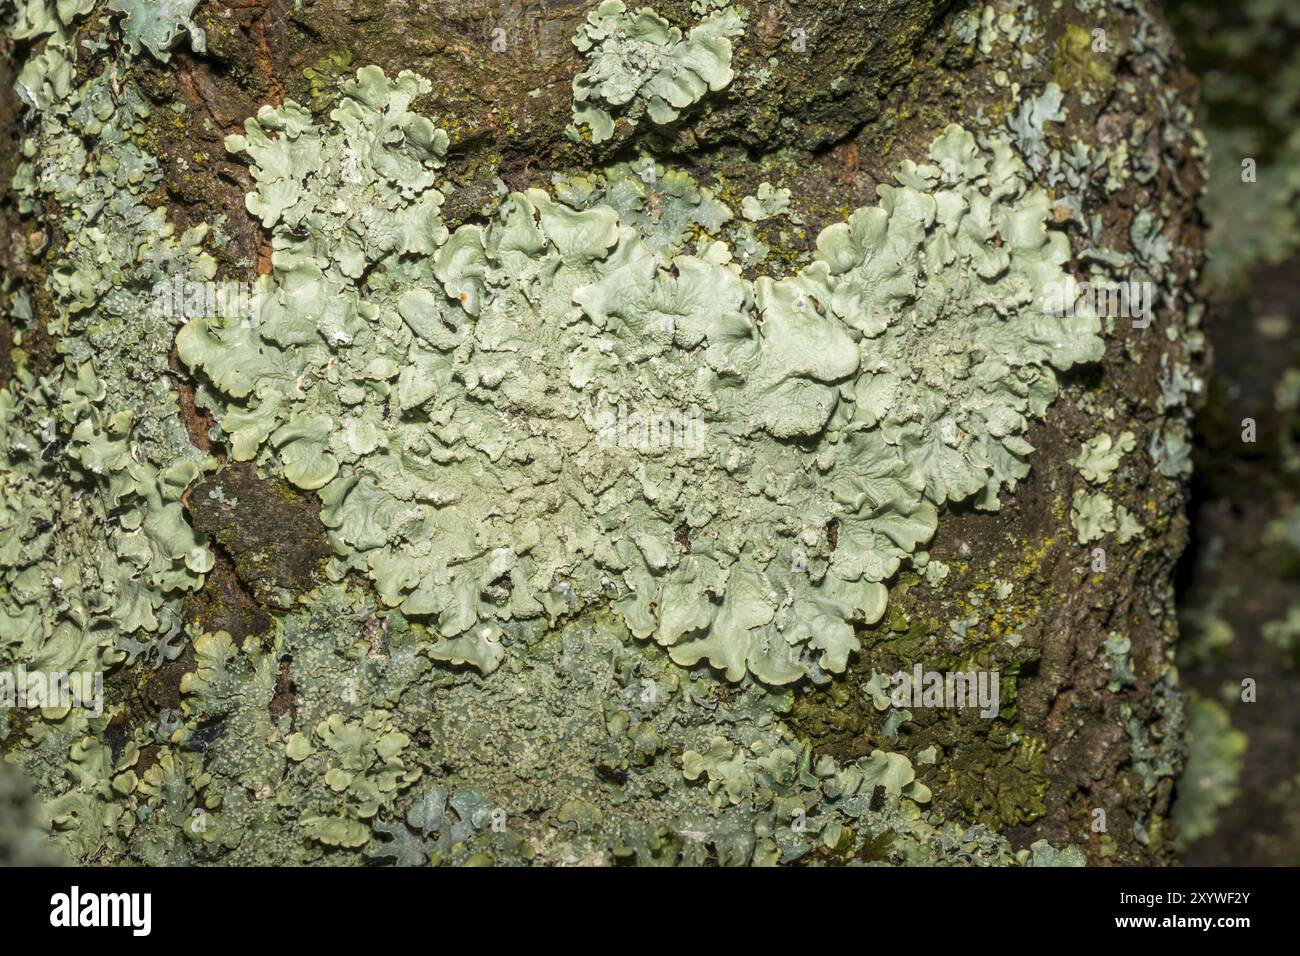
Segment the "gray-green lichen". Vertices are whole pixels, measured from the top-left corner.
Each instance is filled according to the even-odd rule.
[[[1016,861],[1006,842],[983,826],[960,827],[925,809],[931,797],[906,756],[877,750],[857,761],[815,758],[784,722],[792,695],[752,685],[739,693],[706,670],[686,674],[655,649],[627,643],[623,625],[607,614],[589,616],[538,636],[528,646],[526,666],[504,666],[487,677],[435,667],[421,629],[392,614],[379,651],[365,635],[380,609],[342,588],[326,587],[304,609],[286,614],[269,643],[250,637],[240,648],[224,633],[202,635],[194,645],[199,664],[181,685],[182,710],[137,733],[117,754],[98,741],[103,726],[77,710],[46,723],[21,760],[40,785],[66,792],[45,806],[57,839],[78,859],[126,859],[142,863],[319,863],[361,848],[365,857],[406,865],[465,864],[723,863],[727,865],[868,860],[899,863],[1008,864]],[[290,660],[299,690],[293,712],[275,710],[276,674]]]
[[[1105,484],[1117,469],[1124,455],[1134,449],[1137,437],[1130,431],[1122,431],[1115,440],[1107,433],[1103,432],[1084,443],[1078,457],[1072,462],[1088,482],[1095,484]]]
[[[37,215],[45,203],[56,204],[81,224],[51,251],[50,292],[57,310],[47,330],[60,336],[61,366],[41,378],[20,367],[15,384],[0,391],[0,664],[69,672],[103,670],[126,653],[166,639],[180,630],[180,597],[200,585],[213,557],[182,515],[181,495],[207,462],[189,442],[166,381],[170,330],[178,322],[154,310],[153,287],[177,279],[210,279],[216,264],[200,248],[207,227],[199,226],[178,237],[163,209],[149,207],[144,199],[158,180],[157,164],[134,141],[148,110],[133,88],[116,94],[106,73],[77,84],[48,81],[25,70],[19,84],[38,113],[13,185],[24,211]],[[46,7],[64,19],[38,21],[39,4],[25,7],[28,32],[51,32],[36,62],[73,62],[76,55],[64,26],[81,8],[65,4]],[[130,352],[129,363],[108,358]]]
[[[613,136],[616,115],[624,117],[634,127],[644,115],[657,124],[670,123],[709,92],[723,89],[731,80],[732,39],[744,31],[744,8],[729,8],[713,11],[685,34],[648,7],[632,13],[621,0],[605,0],[590,12],[572,40],[576,48],[588,57],[588,66],[573,79],[574,106],[572,136],[578,136],[577,124],[589,128],[592,142],[599,143]]]
[[[1070,520],[1075,530],[1079,542],[1085,544],[1100,540],[1104,535],[1117,529],[1114,504],[1104,492],[1089,492],[1081,490],[1075,492],[1071,505]]]
[[[1085,544],[1101,540],[1106,534],[1114,532],[1118,541],[1123,545],[1143,534],[1144,528],[1133,513],[1122,504],[1117,506],[1104,491],[1080,489],[1075,491],[1071,504],[1070,520],[1079,542]],[[1133,450],[1136,444],[1136,437],[1131,431],[1122,431],[1115,440],[1105,431],[1083,443],[1079,455],[1071,462],[1087,482],[1094,485],[1105,485],[1118,469],[1125,454]]]
[[[75,56],[71,48],[72,27],[76,21],[90,12],[94,0],[19,0],[14,6],[11,33],[15,40],[37,40],[48,37],[44,47],[23,65],[15,85],[19,97],[28,105],[43,109],[69,96],[73,82]]]
[[[1045,840],[1039,840],[1032,843],[1028,851],[1021,851],[1026,866],[1041,867],[1082,867],[1087,863],[1081,850],[1074,846],[1067,846],[1062,850],[1058,850]]]
[[[759,186],[755,196],[745,196],[742,201],[742,213],[745,218],[753,222],[762,222],[785,214],[789,208],[791,193],[789,189],[774,187],[764,180]]]
[[[1132,644],[1130,638],[1118,633],[1111,633],[1106,639],[1102,648],[1111,677],[1108,685],[1112,692],[1117,692],[1125,686],[1132,686],[1136,684],[1136,675],[1134,671],[1131,656]]]
[[[689,239],[696,235],[716,238],[726,224],[734,219],[733,211],[708,188],[700,185],[686,172],[669,168],[649,156],[603,169],[556,177],[553,186],[556,199],[575,208],[588,208],[599,205],[610,206],[618,214],[619,222],[633,228],[643,243],[655,254],[668,259],[686,246]]]
[[[1187,738],[1189,742],[1188,758],[1171,813],[1171,820],[1178,828],[1178,842],[1182,847],[1214,831],[1219,811],[1235,800],[1238,792],[1238,782],[1248,741],[1245,735],[1233,728],[1228,712],[1214,700],[1190,693],[1187,707],[1188,715]]]
[[[842,671],[857,642],[853,624],[875,622],[885,611],[885,580],[933,533],[940,506],[969,498],[988,510],[1028,472],[1027,418],[1042,414],[1056,393],[1055,370],[1100,357],[1099,322],[1089,313],[1058,317],[1038,309],[1045,285],[1061,280],[1069,244],[1047,228],[1048,198],[1029,186],[1011,146],[949,126],[924,164],[906,163],[876,205],[821,233],[816,262],[789,279],[742,279],[724,243],[702,241],[691,255],[661,240],[657,251],[609,204],[575,209],[536,189],[510,195],[489,224],[444,228],[436,184],[447,136],[408,106],[429,84],[408,72],[392,81],[370,66],[348,82],[326,125],[292,102],[262,111],[228,146],[251,157],[256,185],[247,206],[273,232],[273,286],[257,322],[196,318],[179,332],[179,356],[213,386],[200,400],[212,407],[236,458],[274,461],[291,483],[320,493],[339,576],[351,568],[370,575],[386,604],[435,627],[441,657],[490,670],[500,663],[507,622],[553,620],[595,600],[610,600],[636,636],[661,643],[682,666],[707,661],[736,682],[749,673],[772,685]]]
[[[101,667],[125,682],[187,651],[175,708],[143,721],[132,692],[100,716],[64,709],[0,725],[7,755],[35,780],[53,836],[75,859],[153,863],[471,863],[1076,862],[1082,855],[1040,843],[1016,856],[1004,838],[933,809],[930,790],[949,759],[932,745],[915,759],[873,747],[857,758],[818,756],[786,719],[795,693],[779,686],[844,670],[860,625],[883,614],[886,582],[929,541],[944,504],[967,500],[989,509],[1028,472],[1027,424],[1056,397],[1055,371],[1101,356],[1096,318],[1043,315],[1042,290],[1063,277],[1069,246],[1048,224],[1050,204],[1005,140],[951,127],[868,206],[818,237],[816,261],[792,277],[745,279],[718,232],[736,213],[688,175],[645,158],[507,195],[483,220],[450,231],[440,217],[448,137],[410,106],[430,84],[368,68],[343,84],[330,115],[315,118],[293,103],[262,111],[230,145],[255,163],[248,208],[273,235],[272,271],[259,314],[193,317],[179,332],[180,359],[208,382],[199,393],[230,453],[319,496],[340,582],[285,601],[268,632],[244,639],[180,628],[179,599],[201,584],[213,558],[180,505],[197,475],[216,466],[191,444],[168,386],[171,316],[139,328],[157,283],[215,276],[202,227],[177,237],[147,198],[158,184],[157,163],[139,143],[147,111],[134,85],[80,72],[64,28],[83,10],[60,2],[21,86],[35,120],[18,186],[30,216],[47,206],[85,225],[49,256],[62,367],[40,378],[24,371],[0,397],[0,479],[6,483],[3,612],[26,616],[0,662]],[[633,121],[680,111],[657,68],[616,112]],[[721,75],[721,43],[659,52],[695,71],[676,98]],[[785,190],[759,189],[750,213],[785,214]],[[892,710],[879,736],[893,748],[911,712]],[[165,59],[179,18],[149,44]]]
[[[17,40],[30,40],[49,35],[66,40],[68,30],[77,20],[90,12],[96,0],[16,0],[12,5],[14,21],[9,33]]]
[[[192,13],[200,0],[109,0],[108,10],[126,14],[122,22],[123,39],[134,52],[143,46],[159,59],[165,61],[170,60],[170,49],[182,28],[188,32],[192,48],[197,52],[204,52],[206,45],[206,33],[192,20]]]

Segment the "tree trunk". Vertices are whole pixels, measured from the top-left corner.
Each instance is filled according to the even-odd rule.
[[[7,45],[0,132],[19,148],[4,151],[4,352],[0,357],[0,662],[10,668],[103,672],[104,716],[42,709],[0,715],[0,751],[34,780],[44,823],[72,859],[84,862],[882,862],[1146,864],[1170,861],[1175,777],[1184,763],[1182,704],[1173,655],[1172,575],[1185,541],[1189,407],[1204,372],[1194,286],[1203,257],[1195,200],[1202,186],[1189,80],[1155,3],[997,3],[986,7],[923,0],[734,4],[661,0],[654,7],[671,29],[745,10],[730,40],[730,79],[674,103],[667,122],[646,98],[599,101],[614,121],[607,139],[575,119],[574,77],[589,76],[594,55],[571,41],[594,4],[578,0],[201,0],[173,37],[140,36],[128,14],[89,4],[21,0]],[[441,226],[455,237],[538,188],[575,205],[595,181],[606,201],[618,206],[613,170],[658,162],[619,211],[621,226],[683,258],[728,242],[736,270],[710,265],[759,292],[761,275],[793,282],[818,251],[817,236],[866,206],[906,163],[923,164],[950,123],[974,134],[982,158],[1009,144],[1031,187],[1046,190],[1051,231],[1069,239],[1067,271],[1081,281],[1132,283],[1136,294],[1101,307],[1103,355],[1037,363],[1060,383],[1043,416],[1024,411],[1028,474],[980,494],[941,495],[934,536],[885,546],[907,553],[884,575],[884,615],[856,614],[856,648],[844,669],[798,646],[799,680],[772,679],[753,656],[732,668],[719,650],[692,661],[659,632],[634,637],[626,627],[639,612],[608,564],[604,596],[545,615],[500,611],[489,649],[419,609],[420,580],[397,586],[332,521],[325,476],[334,455],[285,451],[315,439],[297,438],[300,420],[240,451],[230,419],[249,360],[221,364],[200,348],[193,314],[145,312],[160,280],[286,283],[286,248],[335,241],[336,232],[400,205],[409,170],[331,219],[267,213],[258,109],[301,103],[316,128],[337,130],[360,68],[430,80],[410,110],[448,133],[436,170]],[[994,718],[973,709],[886,700],[888,675],[922,671],[998,674],[1000,705]],[[439,252],[369,250],[344,292],[376,300],[401,271],[425,269]],[[478,609],[519,607],[523,565],[485,565]],[[384,546],[435,562],[442,537],[391,544],[401,513],[375,511]],[[836,520],[810,548],[833,567],[858,546]],[[827,432],[753,433],[754,448],[809,449]],[[378,443],[396,434],[403,370],[384,403]],[[946,357],[922,344],[915,375],[945,374]],[[807,390],[773,401],[773,422],[798,406]],[[710,527],[682,520],[680,553]],[[412,337],[380,306],[371,325]],[[420,139],[389,99],[391,130]],[[1008,228],[980,247],[995,256],[1013,237]],[[502,422],[518,420],[520,401],[498,403]],[[972,260],[942,274],[972,280]],[[679,236],[666,238],[673,214],[687,217]],[[1128,311],[1150,290],[1150,313]]]

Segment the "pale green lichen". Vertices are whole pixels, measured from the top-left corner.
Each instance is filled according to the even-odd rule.
[[[14,21],[11,27],[12,36],[18,40],[34,40],[47,38],[42,48],[26,61],[19,72],[15,89],[24,103],[39,110],[47,110],[68,100],[74,84],[76,54],[72,47],[73,25],[93,7],[93,0],[20,0],[13,8]]]
[[[30,40],[49,35],[66,42],[68,29],[81,17],[89,13],[94,6],[95,0],[16,0],[12,3],[14,19],[9,33],[17,40]]]
[[[28,3],[19,8],[18,32],[45,39],[20,72],[18,90],[30,110],[13,187],[21,211],[39,223],[52,211],[78,228],[57,232],[59,245],[39,249],[48,297],[41,330],[57,342],[57,353],[39,376],[21,358],[0,399],[0,668],[58,673],[111,671],[123,659],[158,665],[179,655],[185,641],[181,623],[184,595],[200,586],[214,558],[186,519],[181,499],[200,471],[216,465],[191,445],[169,385],[171,337],[180,317],[159,309],[154,289],[176,281],[199,282],[213,278],[216,263],[203,252],[205,225],[178,234],[164,210],[147,203],[161,180],[158,164],[140,145],[150,111],[135,86],[120,83],[119,67],[77,73],[78,56],[104,49],[103,35],[71,43],[73,23],[90,5]],[[31,775],[43,797],[43,818],[73,860],[87,861],[130,838],[145,860],[176,853],[178,831],[201,843],[201,830],[179,829],[194,814],[211,808],[198,756],[166,751],[146,767],[140,759],[146,736],[109,746],[108,727],[124,713],[117,704],[98,712],[81,707],[50,706],[32,714],[14,759]],[[33,320],[30,305],[13,311],[20,323]]]
[[[408,767],[401,756],[411,741],[408,736],[393,728],[386,710],[366,711],[358,720],[346,721],[340,714],[333,714],[315,726],[311,741],[299,732],[290,738],[286,747],[286,755],[300,765],[312,760],[316,765],[307,767],[314,777],[322,778],[329,789],[340,796],[344,811],[337,814],[303,815],[299,821],[306,836],[332,846],[362,846],[371,839],[367,822],[383,807],[391,806],[398,792],[412,785],[421,775],[421,769]]]
[[[1110,676],[1107,688],[1113,693],[1120,691],[1124,686],[1134,686],[1136,682],[1136,675],[1134,671],[1131,657],[1132,645],[1131,641],[1127,636],[1112,632],[1106,639],[1102,646]]]
[[[1026,419],[1043,413],[1057,391],[1053,371],[1101,354],[1095,319],[1041,317],[1040,288],[1064,274],[1064,236],[1046,229],[1048,204],[1003,143],[948,129],[924,165],[907,164],[876,206],[821,235],[819,261],[791,279],[745,281],[713,234],[734,214],[684,174],[643,161],[556,184],[561,203],[537,190],[509,195],[491,222],[448,231],[438,212],[446,136],[408,107],[428,84],[367,69],[346,85],[330,117],[314,121],[292,104],[263,112],[236,146],[257,162],[249,209],[273,231],[273,273],[259,317],[199,317],[180,334],[181,354],[210,380],[199,399],[216,412],[232,451],[321,494],[340,575],[359,569],[377,588],[313,590],[256,638],[198,635],[176,710],[142,720],[136,706],[43,713],[21,730],[11,756],[37,783],[54,837],[79,861],[276,863],[777,862],[1014,863],[1008,843],[985,828],[943,819],[906,755],[875,750],[860,759],[817,758],[785,719],[793,695],[763,685],[844,669],[855,623],[880,616],[886,579],[929,538],[943,503],[975,496],[988,508],[1026,472]],[[52,325],[67,362],[41,382],[23,371],[0,399],[5,440],[0,476],[21,494],[3,520],[50,515],[4,540],[5,609],[51,619],[37,647],[5,645],[5,662],[168,660],[181,648],[179,597],[199,584],[212,558],[185,522],[179,500],[206,461],[190,444],[166,385],[172,321],[138,328],[154,283],[214,276],[202,228],[178,237],[142,199],[159,184],[156,163],[137,144],[146,111],[134,85],[112,90],[111,70],[78,86],[72,54],[48,40],[29,92],[39,112],[18,183],[27,213],[47,205],[99,220],[54,255]],[[53,602],[76,553],[90,598]],[[667,447],[648,440],[659,413],[671,413]],[[893,710],[880,736],[893,741],[909,712]],[[703,422],[704,446],[672,443]],[[103,587],[105,568],[126,580]],[[933,745],[916,762],[936,766]]]
[[[1065,116],[1062,110],[1063,92],[1055,82],[1048,82],[1040,96],[1021,99],[1017,112],[1009,118],[1007,124],[1015,139],[1017,147],[1025,158],[1030,168],[1036,172],[1041,171],[1048,158],[1048,152],[1046,122],[1064,122]]]
[[[616,113],[635,126],[644,115],[657,125],[671,122],[709,92],[723,89],[731,80],[732,40],[744,30],[744,10],[732,7],[711,13],[686,33],[646,7],[633,14],[621,0],[605,0],[590,12],[572,40],[576,48],[588,57],[588,67],[573,78],[574,122],[590,129],[592,141],[598,143],[612,137]],[[576,124],[570,134],[577,136]]]
[[[951,570],[949,566],[945,563],[936,559],[932,559],[925,565],[924,572],[927,581],[933,587],[939,587],[942,583],[949,575]]]
[[[80,83],[28,84],[35,117],[13,185],[24,211],[38,215],[48,202],[85,222],[51,252],[49,289],[56,307],[46,329],[59,337],[60,363],[41,379],[20,367],[13,384],[0,391],[0,665],[61,671],[102,670],[122,657],[144,655],[155,664],[174,655],[182,594],[198,587],[214,558],[183,516],[181,497],[202,468],[212,465],[191,446],[166,383],[170,330],[180,321],[155,311],[151,288],[176,279],[211,279],[216,263],[200,249],[207,229],[201,225],[178,236],[162,208],[150,208],[143,200],[159,180],[157,165],[133,140],[149,111],[134,89],[115,94],[107,73]],[[60,29],[37,23],[28,4],[28,31],[52,30],[42,56],[56,54],[70,64],[76,53]],[[54,10],[64,25],[82,8],[61,3]],[[132,363],[111,359],[130,349]]]
[[[125,859],[148,863],[280,863],[361,862],[363,857],[405,864],[721,863],[731,865],[852,858],[869,851],[890,862],[1013,863],[1008,843],[981,826],[963,827],[923,809],[931,796],[905,755],[877,750],[857,761],[816,760],[783,720],[792,696],[753,685],[739,690],[706,672],[684,673],[653,646],[630,644],[623,625],[609,614],[590,615],[546,633],[528,645],[526,667],[503,667],[488,676],[430,668],[423,631],[393,612],[379,653],[363,633],[379,609],[355,593],[327,586],[265,639],[249,638],[240,648],[225,634],[202,635],[194,644],[199,666],[182,684],[183,719],[162,721],[152,733],[139,726],[117,756],[97,739],[103,728],[77,711],[43,725],[43,737],[22,755],[26,768],[44,784],[68,790],[47,806],[57,838],[78,859]],[[298,690],[293,714],[273,708],[277,673],[290,666]],[[141,752],[147,742],[158,754],[146,768]]]
[[[127,14],[122,22],[123,39],[134,52],[143,46],[159,59],[165,61],[170,60],[170,49],[182,28],[188,32],[192,48],[199,53],[206,51],[206,34],[192,19],[193,12],[200,0],[110,0],[108,10]]]
[[[401,821],[374,823],[377,836],[366,849],[366,855],[374,859],[389,860],[400,866],[441,865],[480,865],[492,863],[531,863],[537,853],[527,841],[502,826],[504,810],[493,807],[480,792],[471,788],[464,788],[449,794],[443,786],[433,786],[419,796]],[[561,808],[556,821],[565,829],[575,821],[575,816]],[[579,801],[570,801],[569,808]]]
[[[786,214],[789,209],[791,193],[789,189],[774,187],[764,180],[759,186],[755,195],[742,198],[742,213],[745,218],[753,222],[761,222]]]
[[[654,252],[611,205],[574,209],[537,190],[511,194],[490,224],[443,228],[434,181],[447,138],[408,104],[428,83],[406,72],[393,81],[371,66],[349,81],[326,126],[293,103],[263,110],[229,146],[254,160],[249,208],[274,232],[273,288],[257,323],[192,320],[178,335],[179,355],[216,387],[207,397],[239,458],[267,455],[300,487],[319,490],[340,574],[351,567],[371,576],[386,604],[435,624],[446,659],[496,666],[505,622],[551,619],[595,599],[610,599],[636,636],[656,640],[683,666],[706,661],[738,681],[748,672],[773,685],[843,670],[857,643],[852,622],[874,622],[885,611],[885,580],[933,533],[940,505],[972,497],[986,509],[1028,472],[1027,416],[1043,413],[1057,390],[1053,371],[1101,355],[1095,316],[1048,316],[1036,307],[1044,284],[1061,279],[1069,243],[1046,227],[1048,197],[1029,187],[1008,144],[995,139],[987,152],[955,125],[935,141],[929,165],[905,164],[898,186],[881,186],[882,202],[821,233],[816,263],[788,279],[743,280],[723,243],[702,243],[696,254]]]
[[[1136,445],[1136,436],[1130,431],[1122,431],[1115,440],[1107,433],[1103,432],[1083,443],[1080,453],[1072,462],[1088,482],[1095,484],[1106,484],[1117,469],[1124,455],[1133,450]]]
[[[1248,742],[1247,737],[1233,727],[1228,712],[1212,699],[1191,692],[1188,697],[1187,762],[1178,784],[1177,795],[1171,811],[1171,820],[1178,827],[1177,843],[1183,847],[1214,831],[1219,812],[1236,798],[1239,788],[1238,783]]]
[[[1070,514],[1070,521],[1075,530],[1079,542],[1085,544],[1100,540],[1104,535],[1117,529],[1114,504],[1104,492],[1089,492],[1078,489],[1073,496]]]
[[[1123,505],[1119,505],[1116,509],[1117,522],[1116,537],[1121,544],[1126,544],[1140,536],[1144,533],[1145,529],[1143,525],[1131,511]]]
[[[602,171],[554,177],[554,193],[560,201],[575,208],[587,208],[604,204],[616,210],[620,222],[633,228],[651,251],[667,259],[685,247],[689,238],[697,231],[704,236],[716,238],[724,226],[733,219],[733,212],[706,187],[702,187],[686,172],[669,168],[648,157],[631,162],[617,164]]]
[[[1130,739],[1130,753],[1133,766],[1141,782],[1144,794],[1154,798],[1162,781],[1175,779],[1183,768],[1185,759],[1183,736],[1185,720],[1185,700],[1176,687],[1177,672],[1171,669],[1160,673],[1151,692],[1154,719],[1146,723],[1139,720],[1129,703],[1121,703],[1120,710],[1124,727]],[[1140,842],[1146,842],[1150,834],[1138,831],[1141,821],[1134,821],[1135,833]]]
[[[1033,843],[1027,851],[1020,852],[1024,865],[1035,867],[1082,867],[1086,865],[1085,855],[1078,847],[1071,845],[1058,851],[1047,840],[1038,840]]]
[[[1071,506],[1070,519],[1080,543],[1088,543],[1099,540],[1106,534],[1114,532],[1120,544],[1126,544],[1141,535],[1145,530],[1134,514],[1124,505],[1117,505],[1102,491],[1081,490],[1075,492]],[[1118,469],[1124,456],[1136,447],[1136,436],[1130,431],[1123,431],[1114,439],[1104,431],[1083,443],[1079,455],[1071,461],[1086,481],[1095,485],[1107,484]]]
[[[1191,474],[1192,469],[1190,432],[1184,420],[1173,420],[1166,423],[1164,427],[1153,432],[1148,447],[1149,454],[1156,465],[1159,473],[1169,478],[1183,478]]]

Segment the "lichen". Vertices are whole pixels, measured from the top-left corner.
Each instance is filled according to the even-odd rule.
[[[1124,686],[1136,686],[1136,677],[1131,659],[1132,643],[1127,636],[1117,633],[1110,633],[1103,644],[1103,650],[1110,675],[1108,686],[1112,693],[1120,691]]]
[[[193,12],[200,0],[110,0],[107,9],[126,14],[122,22],[123,38],[133,52],[145,47],[156,57],[164,62],[170,59],[170,49],[182,28],[188,32],[192,48],[198,53],[206,50],[206,37],[204,32],[192,19]]]
[[[1074,495],[1071,506],[1070,521],[1075,530],[1079,543],[1085,544],[1100,540],[1104,535],[1117,530],[1114,502],[1103,492],[1092,492],[1077,490]]]
[[[247,206],[274,233],[273,286],[257,323],[194,319],[178,335],[179,356],[213,386],[201,401],[213,408],[237,459],[274,460],[294,485],[319,491],[340,577],[348,568],[369,574],[386,604],[435,624],[444,658],[496,667],[508,622],[545,622],[597,599],[610,599],[636,636],[657,640],[683,666],[706,660],[736,682],[749,673],[773,685],[842,671],[857,643],[852,622],[872,623],[884,612],[886,579],[933,534],[939,506],[971,497],[988,509],[1028,471],[1027,416],[1043,413],[1057,390],[1053,371],[1100,356],[1095,316],[1049,316],[1036,308],[1043,286],[1062,277],[1068,243],[1046,228],[1048,198],[1028,186],[1008,144],[995,139],[987,152],[955,125],[934,142],[929,164],[906,163],[881,202],[822,232],[816,262],[789,279],[744,280],[721,242],[702,242],[691,256],[658,231],[657,253],[611,205],[575,209],[536,189],[510,195],[489,225],[442,226],[435,182],[447,137],[408,106],[429,84],[408,72],[393,81],[369,66],[349,82],[325,126],[294,103],[262,110],[228,146],[251,157],[256,185]]]
[[[5,609],[51,620],[37,645],[4,645],[4,663],[78,660],[110,670],[115,700],[101,717],[69,710],[0,726],[7,754],[35,780],[55,839],[77,860],[159,863],[948,863],[1081,862],[1081,853],[1040,844],[1018,855],[989,827],[1041,817],[1046,786],[1042,743],[1004,719],[973,752],[914,746],[912,712],[884,705],[874,738],[856,753],[823,754],[790,716],[805,677],[845,699],[861,689],[840,675],[907,560],[935,585],[969,576],[965,560],[924,554],[943,509],[954,502],[990,509],[1028,473],[1027,427],[1057,396],[1056,372],[1101,357],[1097,318],[1043,314],[1043,290],[1064,277],[1070,248],[1011,139],[951,126],[861,209],[817,237],[816,253],[751,225],[791,214],[796,196],[761,184],[750,202],[646,154],[611,167],[555,176],[549,189],[502,190],[478,219],[444,218],[449,136],[412,106],[432,90],[420,77],[366,68],[335,86],[347,57],[315,61],[311,112],[292,102],[263,110],[229,146],[253,162],[248,209],[272,235],[272,268],[257,315],[190,317],[176,344],[218,426],[201,437],[229,455],[222,467],[192,445],[169,387],[172,317],[135,329],[156,282],[216,275],[202,227],[177,237],[151,203],[158,165],[141,145],[146,109],[127,69],[88,80],[53,28],[21,87],[36,123],[19,183],[28,215],[51,209],[98,224],[52,254],[53,330],[67,359],[49,376],[21,372],[0,398],[4,480],[24,495],[0,503],[0,523],[39,519],[0,546]],[[622,105],[591,95],[610,118],[672,120],[725,83],[736,26],[720,30],[679,94],[653,93],[667,77],[652,69]],[[313,524],[300,535],[304,562],[267,561],[246,544],[277,529],[231,527],[267,515],[256,495],[284,495],[318,508],[334,557],[323,585]],[[182,596],[224,573],[244,578],[262,624],[248,637],[180,621]],[[75,564],[96,599],[54,600],[48,584]],[[102,569],[130,569],[125,611],[95,591]],[[617,32],[593,41],[588,75],[622,41]],[[932,632],[902,620],[897,646],[917,649]],[[991,610],[961,608],[967,648]],[[689,64],[690,31],[655,61]],[[234,554],[214,575],[205,534]],[[693,6],[707,19],[736,16],[711,0]],[[780,275],[750,277],[769,252]],[[173,26],[150,52],[165,59]],[[862,692],[875,709],[881,682]]]
[[[1171,813],[1171,820],[1178,829],[1177,841],[1180,846],[1185,846],[1214,831],[1219,812],[1236,798],[1244,756],[1248,743],[1247,736],[1233,728],[1228,712],[1214,700],[1190,693],[1187,707],[1188,715],[1187,738],[1189,742],[1188,757]]]
[[[1115,440],[1107,433],[1103,432],[1084,443],[1078,456],[1072,462],[1088,482],[1095,484],[1105,484],[1115,472],[1125,454],[1133,450],[1136,444],[1136,436],[1130,431],[1122,431]]]
[[[791,193],[789,189],[775,187],[765,181],[760,184],[755,195],[744,197],[742,201],[742,213],[746,219],[752,222],[762,222],[785,214],[789,208]]]
[[[9,33],[15,40],[30,40],[50,35],[58,42],[66,42],[69,28],[80,18],[91,12],[96,0],[16,0],[12,5],[14,19]]]
[[[592,142],[599,143],[613,136],[616,113],[635,126],[644,115],[657,125],[671,122],[709,92],[721,90],[731,82],[732,39],[744,31],[744,8],[728,8],[711,12],[686,34],[649,8],[632,13],[621,0],[605,0],[589,13],[572,42],[589,60],[588,67],[573,78],[573,137],[578,135],[577,124],[589,128]]]
[[[170,330],[179,321],[154,309],[153,287],[175,280],[211,278],[216,263],[200,249],[207,228],[200,225],[178,236],[163,210],[145,203],[159,176],[156,163],[134,141],[148,110],[134,89],[115,95],[107,72],[78,84],[61,82],[28,99],[37,115],[13,184],[23,210],[38,215],[48,202],[82,223],[51,256],[49,289],[57,310],[47,330],[60,335],[61,364],[43,376],[21,367],[13,384],[0,392],[0,665],[63,671],[102,671],[127,653],[161,663],[171,652],[161,649],[179,630],[181,595],[198,587],[214,558],[184,517],[180,498],[202,469],[213,464],[191,446],[166,383]],[[53,29],[41,55],[72,61],[76,54],[67,34],[47,24],[30,30]],[[64,25],[82,8],[60,3],[56,9]],[[129,362],[111,359],[130,350]]]
[[[1025,858],[1024,865],[1036,867],[1081,867],[1085,865],[1086,861],[1082,851],[1078,847],[1068,846],[1058,851],[1047,840],[1039,840],[1030,845],[1029,851],[1021,851]]]

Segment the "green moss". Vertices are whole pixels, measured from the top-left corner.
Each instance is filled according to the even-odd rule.
[[[261,605],[290,607],[294,595],[308,591],[324,580],[324,565],[331,553],[318,519],[316,504],[283,480],[259,479],[251,467],[237,464],[196,482],[189,494],[191,520],[195,528],[217,542],[232,561],[239,578],[248,585]]]

